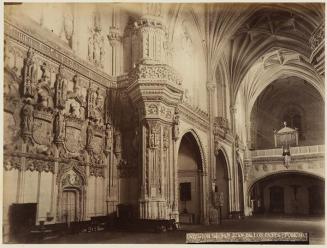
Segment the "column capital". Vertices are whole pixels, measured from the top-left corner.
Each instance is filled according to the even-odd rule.
[[[211,92],[213,92],[216,88],[216,83],[215,83],[212,81],[207,81],[206,86],[207,86],[207,90]]]
[[[113,27],[113,26],[109,28],[109,35],[108,33],[107,37],[111,46],[114,47],[119,43],[120,43],[122,38],[121,39],[121,34],[119,28],[117,27]]]

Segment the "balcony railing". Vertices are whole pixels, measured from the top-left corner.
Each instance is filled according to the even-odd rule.
[[[325,152],[325,145],[314,145],[312,146],[303,146],[291,147],[290,151],[291,155],[291,156],[296,155],[315,154],[321,154]],[[255,150],[254,150],[251,152],[252,158],[259,157],[281,157],[283,152],[281,148],[275,148],[275,149]]]

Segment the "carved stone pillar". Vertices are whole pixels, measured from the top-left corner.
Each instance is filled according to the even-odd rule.
[[[162,90],[154,89],[155,95],[148,95],[148,90],[143,88],[143,86],[148,87],[139,81],[137,81],[138,94],[142,95],[138,102],[136,99],[138,96],[134,95],[136,88],[130,88],[130,94],[137,105],[140,113],[141,137],[140,143],[142,154],[141,179],[142,183],[139,201],[140,218],[147,219],[168,219],[173,218],[174,206],[177,206],[175,197],[176,193],[175,180],[174,147],[174,141],[173,137],[174,123],[173,119],[176,105],[181,98],[181,93],[174,99],[173,98],[168,99],[160,93]],[[159,102],[153,100],[158,97],[164,98]],[[163,85],[159,88],[168,90],[167,85]],[[154,84],[156,80],[151,80]],[[152,82],[149,87],[153,87]]]
[[[141,172],[141,190],[139,200],[139,211],[140,218],[147,219],[166,219],[175,218],[174,210],[178,209],[178,202],[176,202],[175,163],[174,157],[175,139],[178,139],[178,119],[175,115],[177,106],[181,102],[182,94],[181,81],[176,72],[169,66],[162,63],[163,53],[163,43],[165,36],[164,29],[161,23],[156,17],[148,15],[135,22],[134,31],[139,38],[138,42],[133,49],[138,49],[138,59],[136,67],[131,72],[129,77],[130,83],[127,89],[129,95],[133,102],[137,107],[139,112],[140,128],[141,132],[139,145],[141,146],[142,155]]]

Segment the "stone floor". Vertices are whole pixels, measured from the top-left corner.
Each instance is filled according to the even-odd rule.
[[[325,238],[324,223],[324,219],[316,217],[299,218],[271,216],[263,216],[261,217],[249,217],[242,220],[223,220],[222,225],[211,225],[207,226],[203,225],[182,225],[180,230],[171,232],[159,233],[131,232],[116,232],[108,231],[88,233],[81,233],[72,235],[68,235],[45,241],[48,243],[76,243],[90,243],[99,244],[103,243],[120,244],[142,243],[155,244],[185,244],[185,234],[188,232],[223,232],[227,231],[266,232],[272,231],[295,232],[309,232],[310,244],[324,244]]]

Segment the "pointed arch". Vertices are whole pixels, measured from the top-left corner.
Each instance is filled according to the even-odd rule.
[[[231,180],[232,173],[231,170],[231,164],[232,164],[229,158],[228,153],[227,153],[225,148],[223,147],[222,147],[218,150],[218,154],[220,151],[223,155],[226,162],[226,167],[228,178],[228,180]]]
[[[181,133],[180,138],[177,142],[177,151],[179,150],[181,141],[184,136],[188,133],[189,133],[192,135],[196,142],[199,149],[200,157],[201,155],[202,170],[203,172],[207,172],[207,160],[204,150],[205,152],[204,147],[200,138],[196,131],[192,128],[185,130]]]

